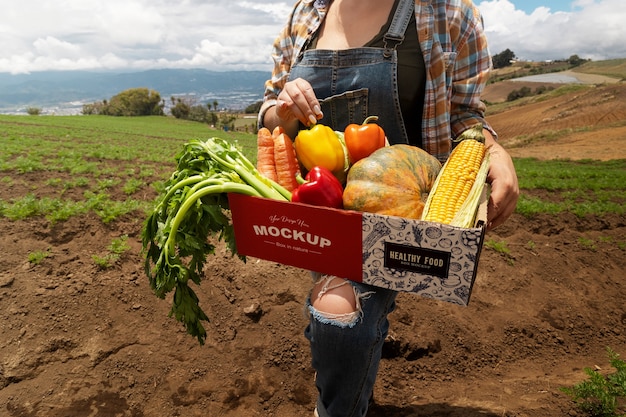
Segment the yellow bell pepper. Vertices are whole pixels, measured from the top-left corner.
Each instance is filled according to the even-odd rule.
[[[347,168],[347,153],[341,136],[329,127],[321,124],[317,124],[310,129],[299,131],[294,144],[298,161],[309,171],[316,166],[320,166],[326,168],[341,180],[345,177],[345,172]]]

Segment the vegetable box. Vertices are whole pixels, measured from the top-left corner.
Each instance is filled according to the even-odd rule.
[[[486,198],[479,208],[476,228],[461,228],[435,223],[356,211],[334,209],[290,202],[279,201],[230,193],[229,201],[238,253],[360,282],[461,305],[468,305],[476,276],[479,258],[485,235]]]

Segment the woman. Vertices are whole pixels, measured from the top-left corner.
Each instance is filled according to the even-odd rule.
[[[485,105],[479,100],[492,65],[480,15],[471,0],[301,0],[295,5],[287,24],[276,39],[273,49],[274,68],[271,79],[266,83],[264,103],[259,114],[259,125],[272,129],[280,124],[293,139],[300,128],[320,122],[340,131],[349,123],[362,123],[366,116],[376,115],[391,144],[406,143],[423,148],[443,162],[449,155],[453,138],[477,123],[482,123],[492,160],[488,179],[492,188],[488,210],[488,227],[493,228],[505,221],[514,210],[519,192],[514,168],[510,157],[495,140],[495,134],[484,118]],[[372,393],[384,341],[389,325],[387,317],[394,307],[396,293],[330,276],[318,276],[307,303],[311,320],[304,334],[309,339],[319,395],[315,414],[324,417],[348,417],[365,416]]]

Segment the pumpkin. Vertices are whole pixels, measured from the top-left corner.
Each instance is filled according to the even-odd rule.
[[[441,164],[437,159],[420,148],[403,144],[398,144],[378,149],[369,156],[358,161],[349,170],[343,196],[343,203],[345,209],[416,219],[421,218],[425,202],[441,168]]]

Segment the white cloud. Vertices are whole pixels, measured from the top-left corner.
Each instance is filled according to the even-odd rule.
[[[41,38],[37,39],[33,44],[35,50],[39,55],[54,58],[61,58],[59,59],[71,58],[80,59],[81,55],[81,48],[78,46],[65,41],[62,41],[51,36],[48,36],[43,39]]]
[[[292,8],[292,3],[287,2],[264,3],[244,1],[236,3],[240,6],[245,9],[250,9],[256,11],[260,11],[267,14],[271,16],[275,16],[286,17],[291,12]]]
[[[531,15],[516,9],[509,0],[495,0],[477,3],[485,19],[485,27],[492,53],[497,53],[509,48],[521,59],[538,60],[567,58],[575,54],[586,59],[605,59],[626,57],[626,48],[623,41],[626,37],[626,25],[621,24],[626,18],[626,10],[623,6],[623,0],[580,0],[574,3],[573,12],[552,12],[546,7],[537,8]]]
[[[285,22],[293,5],[293,0],[182,0],[175,2],[168,0],[109,0],[105,2],[92,0],[20,0],[0,12],[0,72],[29,72],[56,69],[140,69],[169,67],[178,68],[198,67],[219,70],[242,69],[271,70],[270,54],[272,42]],[[552,12],[547,1],[545,7],[538,7],[530,15],[516,9],[511,0],[476,1],[483,14],[492,52],[497,53],[508,48],[521,58],[537,60],[563,58],[576,54],[584,58],[601,59],[626,56],[624,41],[626,37],[626,13],[621,0],[574,0],[570,12]]]
[[[99,2],[93,11],[95,18],[96,28],[98,26],[100,35],[104,37],[113,44],[125,47],[132,47],[137,44],[142,45],[155,45],[162,41],[165,35],[167,18],[162,14],[163,10],[161,11],[157,10],[149,4],[143,4],[140,2],[117,1],[117,2],[106,1],[108,2]]]

